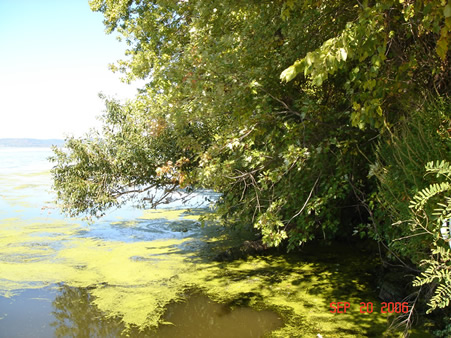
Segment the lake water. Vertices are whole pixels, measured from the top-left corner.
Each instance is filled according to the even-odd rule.
[[[218,196],[210,192],[197,193],[186,205],[175,203],[156,210],[139,210],[130,206],[111,211],[104,217],[91,223],[62,215],[54,205],[50,174],[51,164],[45,159],[52,154],[49,149],[0,148],[0,338],[29,337],[194,337],[198,338],[261,337],[271,332],[277,337],[315,337],[319,334],[325,337],[377,337],[387,335],[388,326],[396,327],[405,317],[382,312],[374,272],[380,265],[377,252],[358,248],[348,243],[328,245],[313,244],[290,254],[273,252],[231,261],[218,261],[213,259],[228,248],[241,246],[253,234],[238,228],[224,227],[212,219],[202,228],[198,216],[209,214],[208,200],[215,200]],[[348,313],[331,313],[330,302],[348,302]],[[361,313],[361,302],[375,304],[373,313]],[[416,337],[429,337],[427,331],[420,330]]]
[[[158,210],[138,210],[130,206],[111,211],[107,216],[91,224],[78,219],[67,218],[59,212],[53,203],[50,174],[51,165],[47,160],[52,150],[43,148],[0,148],[0,337],[115,337],[125,334],[135,337],[258,337],[283,325],[280,318],[271,311],[255,311],[248,307],[233,307],[216,303],[197,291],[202,284],[203,272],[214,268],[208,260],[209,250],[204,248],[210,236],[221,232],[215,225],[200,228],[197,216],[206,212],[205,196],[215,199],[215,194],[202,193],[191,199],[189,205],[173,204]],[[166,324],[161,324],[161,317]]]

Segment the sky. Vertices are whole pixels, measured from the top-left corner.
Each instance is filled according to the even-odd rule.
[[[114,35],[107,35],[104,31],[103,14],[90,11],[88,0],[0,0],[0,138],[64,138],[68,136],[82,136],[91,128],[97,128],[101,125],[96,117],[102,113],[104,106],[98,96],[98,92],[124,100],[133,97],[136,92],[137,84],[128,85],[120,81],[121,75],[112,73],[108,68],[108,64],[124,58],[126,44],[118,42]]]

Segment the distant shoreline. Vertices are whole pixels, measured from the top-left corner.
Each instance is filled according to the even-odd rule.
[[[47,148],[53,145],[57,146],[61,146],[64,144],[64,140],[60,139],[43,139],[23,138],[0,138],[0,147],[29,147],[34,148],[32,147]]]

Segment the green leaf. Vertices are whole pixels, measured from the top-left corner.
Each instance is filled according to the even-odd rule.
[[[445,18],[451,17],[451,4],[448,3],[444,8],[444,14]]]
[[[286,69],[281,73],[280,78],[283,81],[288,82],[292,80],[296,77],[297,73],[294,64]]]

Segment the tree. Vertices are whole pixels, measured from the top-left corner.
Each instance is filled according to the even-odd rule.
[[[222,193],[217,212],[229,221],[252,225],[259,230],[268,245],[278,245],[285,241],[291,249],[315,237],[334,238],[337,234],[349,236],[357,223],[366,223],[368,214],[361,204],[362,197],[375,192],[376,184],[367,177],[370,163],[375,160],[374,145],[377,139],[384,137],[384,131],[409,114],[409,109],[420,107],[425,86],[443,94],[448,92],[449,66],[447,55],[450,24],[449,5],[440,1],[398,1],[392,0],[355,2],[322,0],[288,1],[156,1],[94,0],[90,2],[92,10],[103,12],[108,33],[117,30],[131,47],[126,52],[127,58],[111,68],[123,72],[127,82],[136,78],[147,79],[147,84],[135,100],[123,104],[107,98],[103,130],[81,139],[68,139],[65,149],[55,149],[54,186],[65,210],[73,214],[87,212],[95,216],[136,197],[140,203],[154,205],[165,200],[172,191],[202,188],[213,189]]]

